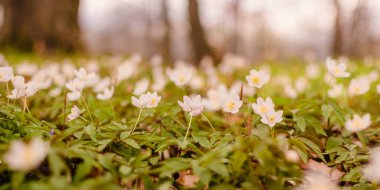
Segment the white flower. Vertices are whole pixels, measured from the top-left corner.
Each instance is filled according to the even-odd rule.
[[[287,161],[297,163],[300,159],[300,157],[298,153],[296,152],[298,151],[292,150],[286,150],[285,153],[285,157]]]
[[[61,94],[62,90],[61,88],[54,88],[50,90],[48,94],[49,94],[50,97],[56,97]]]
[[[195,90],[199,90],[203,88],[205,84],[205,82],[203,78],[199,75],[195,75],[189,83],[190,87]]]
[[[248,80],[248,85],[252,87],[260,88],[269,81],[270,77],[269,73],[268,73],[264,71],[258,71],[253,69],[249,72],[251,73],[247,76],[246,77],[247,82]]]
[[[295,88],[299,93],[303,92],[309,87],[309,83],[306,77],[302,77],[298,78],[295,82]]]
[[[270,111],[260,116],[262,117],[260,121],[265,124],[266,124],[270,127],[274,127],[275,125],[276,124],[282,121],[283,119],[282,114],[283,116],[283,112],[282,110],[275,112],[275,110],[270,110]]]
[[[21,97],[23,97],[23,90],[21,90],[13,89],[11,92],[11,94],[7,95],[8,98],[13,99],[17,99]]]
[[[201,114],[203,110],[203,106],[202,99],[200,95],[197,95],[193,97],[184,96],[183,98],[183,102],[179,101],[178,102],[178,103],[182,108],[184,111],[189,112],[191,113],[188,113],[192,116],[197,116]]]
[[[339,64],[334,60],[330,58],[327,58],[326,61],[326,66],[329,73],[333,76],[339,78],[345,78],[350,76],[350,73],[346,72],[346,69],[347,67],[345,63],[339,63]]]
[[[368,92],[369,91],[371,82],[370,81],[368,78],[369,77],[362,76],[351,80],[351,81],[348,87],[348,94],[352,96],[353,95],[362,95]]]
[[[22,75],[28,76],[32,76],[36,71],[37,73],[38,68],[36,64],[28,63],[29,62],[24,62],[22,63],[16,67],[16,70],[17,74]]]
[[[96,97],[98,98],[96,99],[105,100],[109,100],[113,95],[114,91],[114,87],[110,87],[112,88],[105,88],[103,92],[102,93],[98,93]]]
[[[317,78],[320,74],[320,68],[318,64],[312,63],[314,64],[308,64],[306,68],[306,76],[312,79]]]
[[[105,89],[111,85],[111,79],[108,77],[106,77],[104,78],[98,82],[98,84],[93,87],[93,91],[97,93],[104,91]]]
[[[89,87],[93,86],[97,84],[99,80],[99,76],[95,73],[93,72],[88,74],[88,72],[83,68],[78,69],[80,70],[75,70],[74,73],[77,79],[81,80],[84,84],[85,86]]]
[[[72,80],[67,83],[66,84],[65,86],[71,91],[81,91],[83,90],[85,86],[85,82],[79,79],[80,78],[76,78]]]
[[[193,71],[191,67],[182,65],[180,65],[182,64],[178,65],[173,69],[167,69],[167,75],[168,75],[170,80],[175,83],[176,86],[183,86],[187,84],[193,76]]]
[[[332,98],[334,98],[339,97],[342,93],[344,88],[343,84],[334,84],[331,89],[328,90],[328,96]]]
[[[28,97],[32,96],[39,90],[39,86],[37,82],[31,81],[27,83],[22,84],[23,80],[21,81],[17,81],[20,83],[15,85],[19,87],[25,86],[22,89],[16,88],[12,90],[10,95],[6,96],[11,99],[15,99],[23,97]]]
[[[300,186],[295,189],[298,190],[339,190],[339,189],[333,180],[332,180],[327,176],[321,173],[312,171],[306,171],[305,174],[303,182]]]
[[[379,147],[374,149],[370,151],[369,159],[369,163],[368,165],[364,167],[363,171],[364,177],[371,181],[373,181],[379,183],[380,181],[380,169],[379,171],[380,165],[380,151]]]
[[[135,84],[135,87],[133,93],[135,95],[140,95],[147,91],[149,84],[149,80],[147,79],[143,79],[139,81],[138,80]]]
[[[353,119],[347,120],[345,124],[345,127],[348,131],[355,132],[361,131],[367,128],[371,125],[371,118],[370,114],[367,113],[362,117],[356,114],[354,114]]]
[[[223,107],[223,111],[226,112],[233,113],[237,113],[242,105],[244,103],[239,99],[241,98],[237,95],[231,95],[233,96],[229,96],[225,102]]]
[[[11,80],[12,80],[13,76],[13,69],[10,67],[0,67],[0,82],[7,82]]]
[[[80,116],[81,112],[80,111],[76,105],[75,105],[71,108],[71,112],[68,116],[68,121],[71,121],[75,119]]]
[[[230,54],[232,53],[229,53],[225,54],[221,63],[218,68],[219,68],[220,72],[224,74],[231,74],[237,69],[242,68],[247,65],[246,64],[247,62],[245,58],[241,56]]]
[[[74,70],[74,75],[79,79],[83,81],[86,81],[87,79],[88,74],[87,73],[86,69],[82,68],[78,69],[80,70]]]
[[[78,100],[81,96],[81,92],[79,91],[73,91],[68,93],[67,92],[67,97],[68,101],[74,101]]]
[[[223,104],[228,94],[227,87],[223,84],[219,84],[216,89],[211,89],[207,91],[207,98],[203,100],[204,105],[207,109],[211,111],[215,111],[220,110],[223,106]]]
[[[161,97],[156,95],[158,94],[156,92],[152,93],[148,92],[147,93],[140,95],[140,96],[137,100],[137,98],[133,96],[132,99],[132,104],[137,107],[140,108],[145,108],[143,107],[150,108],[156,107],[161,99]]]
[[[377,90],[377,94],[378,92],[380,95],[380,85],[378,85],[376,86]]]
[[[289,97],[290,98],[294,99],[298,96],[298,92],[289,84],[290,85],[286,85],[284,89],[284,91],[285,95]]]
[[[39,89],[39,84],[37,82],[33,81],[28,81],[30,82],[26,83],[25,95],[23,96],[28,97],[33,96]]]
[[[240,95],[242,84],[242,82],[240,81],[235,81],[231,86],[229,90],[229,93],[232,94],[236,94]],[[254,87],[251,87],[244,83],[243,86],[243,95],[246,96],[253,96],[255,94],[256,90]]]
[[[16,89],[21,90],[25,89],[26,87],[25,80],[23,76],[15,76],[12,80],[13,87]]]
[[[150,93],[151,92],[147,92],[146,94],[149,98],[149,101],[147,105],[145,106],[148,108],[150,108],[157,107],[157,106],[161,99],[161,96],[158,96],[156,92]]]
[[[40,164],[45,158],[48,152],[49,148],[49,144],[39,139],[36,138],[31,140],[32,141],[28,144],[23,143],[25,142],[19,141],[12,141],[11,146],[10,144],[10,149],[9,151],[5,153],[4,160],[8,165],[11,170],[22,171],[30,170],[33,169],[37,168]]]
[[[260,97],[258,98],[257,99],[257,103],[252,103],[252,107],[255,113],[261,115],[263,115],[270,111],[274,110],[274,106],[275,106],[271,98],[269,97],[266,98],[264,102],[264,99]]]
[[[138,62],[133,61],[129,60],[126,60],[121,64],[117,66],[116,71],[116,77],[117,83],[119,83],[129,78],[135,73],[136,73],[137,67]]]

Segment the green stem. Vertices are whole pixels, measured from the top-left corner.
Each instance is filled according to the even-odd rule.
[[[86,122],[88,122],[88,120],[79,115],[79,117],[85,121]]]
[[[141,106],[139,113],[138,118],[135,123],[131,133],[133,133],[140,119],[143,108]]]
[[[192,117],[194,116],[190,115],[190,119],[188,127],[185,135],[183,143],[184,142],[185,142],[189,132],[192,120]]]
[[[9,96],[8,98],[9,94],[9,86],[8,82],[6,82],[7,96],[7,106],[9,103]]]
[[[325,89],[324,100],[326,101],[328,95],[328,91],[330,87],[330,84],[333,78],[333,76],[331,76],[331,77],[328,81],[326,91]]]
[[[116,116],[113,103],[112,104],[112,100],[108,101],[110,102],[110,104],[112,111],[113,118],[116,119]]]
[[[201,114],[207,121],[215,133],[215,131],[216,131],[213,126],[212,124],[206,116],[202,113]]]
[[[24,106],[25,106],[27,111],[28,111],[29,114],[31,114],[27,104],[27,100],[25,96],[23,99]]]
[[[82,100],[88,113],[89,113],[92,123],[93,121],[93,119],[90,111],[87,105],[86,100],[85,100],[83,95],[80,96],[82,96]]]

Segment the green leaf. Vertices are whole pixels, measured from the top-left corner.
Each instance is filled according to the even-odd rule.
[[[83,162],[84,163],[79,164],[78,168],[77,168],[74,178],[74,182],[77,182],[84,178],[91,172],[92,168],[92,164],[90,160],[85,159]]]
[[[329,117],[330,117],[332,112],[333,112],[333,107],[330,105],[328,105],[324,104],[324,106],[323,104],[321,108],[322,110],[322,114],[325,120],[327,121]]]
[[[134,148],[139,149],[140,149],[140,147],[136,141],[132,139],[122,139],[122,142],[127,143],[125,144],[129,145]]]
[[[322,154],[320,149],[319,146],[312,141],[303,137],[295,137],[299,140],[305,144],[313,150],[325,163],[327,161],[325,160],[323,155]]]
[[[296,118],[296,126],[302,131],[300,132],[304,132],[306,127],[305,119],[303,117],[299,116],[297,117]]]
[[[225,164],[218,162],[213,162],[207,165],[209,169],[225,178],[228,178],[229,176],[229,172]]]

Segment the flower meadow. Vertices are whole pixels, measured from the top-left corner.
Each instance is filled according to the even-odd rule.
[[[380,138],[379,99],[380,95],[379,64],[376,60],[350,60],[343,57],[316,62],[274,63],[252,64],[243,57],[227,54],[218,65],[206,56],[197,67],[183,61],[167,62],[158,55],[148,58],[135,54],[128,57],[117,56],[75,60],[65,59],[52,61],[48,60],[37,61],[27,60],[19,63],[7,62],[6,57],[2,58],[0,70],[0,189],[160,189],[237,189],[252,190],[271,189],[324,190],[347,189],[378,189],[380,181],[380,149],[378,145]]]

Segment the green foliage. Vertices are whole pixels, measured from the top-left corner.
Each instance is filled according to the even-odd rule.
[[[136,131],[132,134],[132,128],[137,119],[139,110],[130,104],[131,92],[125,92],[125,83],[115,88],[115,96],[109,101],[98,101],[90,90],[83,92],[93,118],[84,110],[81,115],[86,121],[79,118],[70,122],[65,119],[74,103],[64,101],[64,97],[49,97],[47,90],[41,90],[29,100],[31,114],[23,111],[21,103],[11,101],[7,106],[7,98],[2,97],[0,111],[0,152],[2,157],[9,148],[11,141],[17,139],[28,140],[34,137],[40,137],[50,142],[50,149],[47,158],[39,167],[33,170],[22,172],[11,171],[6,164],[0,164],[0,189],[132,189],[184,189],[188,188],[180,181],[185,177],[197,177],[193,189],[242,189],[246,190],[257,189],[293,189],[303,180],[303,172],[309,160],[314,160],[345,173],[339,180],[341,186],[349,186],[353,189],[375,189],[375,185],[368,182],[362,176],[362,166],[368,162],[368,149],[378,143],[380,134],[379,125],[380,118],[375,115],[373,127],[356,134],[350,133],[343,128],[348,114],[366,112],[369,105],[358,104],[346,100],[323,98],[325,93],[317,88],[326,85],[319,78],[311,81],[313,89],[303,93],[295,100],[278,96],[283,93],[270,85],[256,92],[262,97],[271,96],[276,106],[284,111],[284,120],[274,127],[274,138],[270,127],[260,122],[260,116],[253,113],[250,104],[255,101],[256,97],[243,97],[244,104],[240,112],[235,115],[219,112],[204,112],[217,131],[212,130],[204,117],[194,117],[189,136],[187,141],[183,141],[189,118],[176,103],[185,94],[190,94],[189,88],[180,89],[169,83],[161,94],[163,98],[158,107],[151,109],[144,109]],[[289,160],[286,156],[286,150],[295,150],[300,157],[300,161]],[[234,76],[242,80],[247,72],[243,71]],[[273,67],[275,73],[281,71],[281,66]],[[78,101],[74,104],[84,109],[84,104]],[[201,89],[199,94],[206,94],[207,89]],[[136,77],[127,82],[135,83]],[[371,100],[362,98],[363,103]],[[380,108],[378,104],[370,106]],[[7,92],[2,88],[3,95]]]

